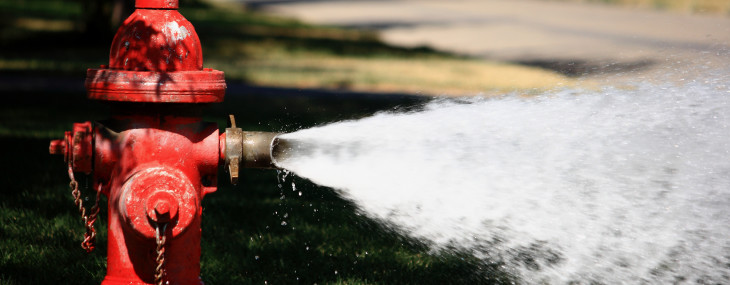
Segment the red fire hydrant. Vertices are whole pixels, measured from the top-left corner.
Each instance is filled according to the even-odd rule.
[[[102,284],[202,284],[200,277],[201,201],[205,195],[217,191],[217,173],[219,164],[226,163],[234,184],[238,174],[238,167],[270,167],[275,134],[243,132],[234,125],[221,135],[216,124],[202,121],[200,113],[203,103],[223,102],[226,87],[223,72],[204,68],[200,41],[192,25],[177,10],[178,0],[136,0],[136,10],[119,29],[113,41],[108,65],[87,71],[86,88],[90,99],[110,101],[113,116],[107,121],[76,123],[63,140],[51,141],[51,154],[63,154],[68,164],[73,189],[79,206],[78,184],[73,173],[85,173],[93,178],[93,189],[108,197],[108,252],[107,273]],[[93,247],[95,212],[85,219],[88,235],[82,246],[90,251]]]

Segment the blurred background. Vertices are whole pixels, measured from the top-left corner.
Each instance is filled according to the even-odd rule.
[[[286,132],[336,121],[361,118],[380,111],[414,110],[429,100],[440,97],[530,95],[561,88],[588,88],[608,84],[626,84],[638,80],[663,80],[668,77],[691,78],[693,70],[727,67],[730,41],[730,0],[653,0],[395,1],[180,0],[180,11],[195,27],[203,46],[204,66],[224,71],[228,86],[225,103],[209,106],[204,117],[224,127],[227,114],[235,114],[242,129]],[[99,249],[88,255],[78,247],[84,229],[74,209],[62,158],[48,155],[48,140],[60,138],[73,122],[102,119],[108,116],[107,105],[85,99],[83,84],[87,69],[108,63],[109,48],[117,27],[133,10],[132,0],[0,0],[0,129],[3,163],[0,167],[0,284],[98,284],[105,274],[105,209],[101,215]],[[204,200],[202,279],[209,284],[500,284],[513,281],[502,264],[486,264],[463,251],[431,252],[424,242],[408,239],[389,227],[361,216],[355,206],[329,189],[282,172],[252,170],[244,173],[244,181],[235,188],[221,179],[219,191]],[[293,183],[304,195],[292,195]]]

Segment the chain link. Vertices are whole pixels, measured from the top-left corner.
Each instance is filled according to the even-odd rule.
[[[71,181],[69,185],[75,204],[78,208],[86,229],[83,240],[81,244],[82,248],[89,252],[93,251],[95,247],[96,235],[96,231],[94,227],[99,211],[99,203],[102,185],[100,185],[96,192],[95,204],[90,209],[90,214],[86,216],[86,210],[83,206],[83,202],[79,188],[79,184],[75,179],[72,167],[69,166],[68,172]],[[167,223],[157,224],[155,233],[156,245],[156,266],[154,275],[155,285],[164,285],[165,269],[165,251],[166,239],[165,232]]]
[[[94,226],[99,210],[99,203],[101,191],[101,183],[96,193],[95,204],[90,209],[90,213],[87,217],[81,196],[81,192],[79,189],[79,184],[75,179],[72,168],[70,165],[68,171],[71,182],[70,180],[69,186],[71,190],[71,193],[74,199],[74,203],[78,209],[85,226],[86,230],[81,246],[85,250],[89,252],[93,251],[95,247],[96,233]]]
[[[165,259],[165,247],[166,239],[165,232],[167,224],[165,223],[160,224],[156,224],[156,230],[155,234],[156,244],[157,245],[156,250],[156,266],[154,276],[155,281],[155,285],[164,285],[165,270],[164,267],[166,262]]]

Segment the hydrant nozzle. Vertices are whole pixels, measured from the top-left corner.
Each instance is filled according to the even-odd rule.
[[[224,150],[221,154],[229,173],[232,184],[237,184],[240,168],[277,168],[273,162],[273,153],[278,141],[277,137],[280,133],[270,132],[263,132],[245,131],[236,127],[234,115],[229,115],[231,127],[226,129],[224,134],[221,135],[221,146],[224,146]]]

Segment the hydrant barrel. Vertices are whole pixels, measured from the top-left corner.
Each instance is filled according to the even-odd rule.
[[[177,10],[179,0],[136,0],[136,10],[120,27],[111,45],[108,65],[88,69],[85,85],[89,99],[107,101],[113,107],[111,118],[102,122],[75,123],[72,131],[66,132],[63,139],[50,142],[49,153],[63,154],[72,178],[74,172],[85,172],[93,177],[93,188],[108,197],[108,243],[107,272],[102,285],[152,284],[203,285],[200,276],[201,202],[205,195],[217,191],[217,170],[224,160],[237,178],[238,167],[272,168],[278,133],[244,132],[233,125],[228,135],[219,133],[218,124],[201,121],[201,103],[223,102],[226,86],[223,72],[203,67],[202,47],[194,27]]]
[[[148,284],[153,282],[157,264],[155,255],[156,241],[159,229],[168,242],[164,245],[165,253],[165,280],[173,284],[202,284],[199,277],[202,200],[204,196],[215,191],[219,161],[219,135],[217,124],[198,122],[190,118],[157,117],[139,115],[127,123],[112,127],[98,126],[95,139],[95,177],[108,187],[109,207],[109,228],[107,274],[102,285]]]

